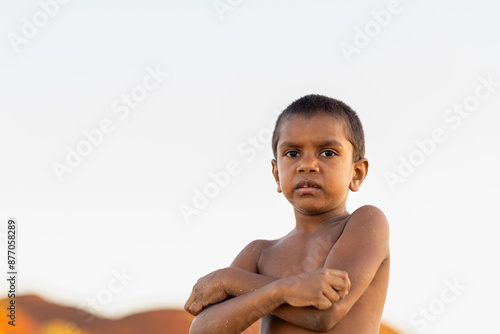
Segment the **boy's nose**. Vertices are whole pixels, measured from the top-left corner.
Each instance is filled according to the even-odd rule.
[[[314,158],[306,158],[302,159],[300,164],[297,169],[297,172],[302,173],[315,173],[319,171],[316,161]]]

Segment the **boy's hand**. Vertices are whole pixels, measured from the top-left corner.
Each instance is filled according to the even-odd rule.
[[[292,306],[299,307],[307,307],[312,306],[318,309],[323,310],[329,309],[336,302],[345,297],[350,288],[350,281],[345,271],[326,268],[323,268],[315,271],[303,273],[298,275],[284,278],[279,281],[283,289],[283,298],[286,303]]]
[[[209,274],[199,279],[192,289],[192,292],[184,307],[186,311],[195,316],[199,314],[205,307],[219,302],[225,300],[228,296],[223,284],[224,269],[220,269]]]

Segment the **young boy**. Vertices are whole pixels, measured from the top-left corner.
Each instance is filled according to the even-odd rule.
[[[390,260],[388,243],[389,231],[387,220],[380,210],[372,206],[364,206],[349,214],[346,210],[347,191],[357,191],[368,173],[368,162],[364,155],[364,135],[361,123],[356,113],[343,102],[319,95],[308,95],[294,102],[284,110],[277,120],[272,142],[273,149],[272,171],[279,191],[292,204],[296,218],[295,228],[285,236],[276,240],[255,240],[244,248],[229,267],[214,272],[198,280],[185,306],[186,310],[196,316],[190,328],[190,334],[225,333],[240,333],[260,318],[260,333],[310,333],[317,332],[355,334],[378,334],[388,284]]]

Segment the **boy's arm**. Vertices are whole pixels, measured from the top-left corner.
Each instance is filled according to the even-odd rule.
[[[364,206],[355,211],[351,216],[342,234],[330,251],[325,262],[324,268],[333,268],[346,271],[349,275],[351,286],[347,295],[332,305],[332,307],[325,311],[309,308],[307,315],[313,323],[318,325],[315,330],[326,331],[331,329],[341,320],[364,293],[373,279],[382,262],[389,259],[389,227],[385,215],[377,208],[373,206]],[[293,324],[289,317],[296,312],[297,308],[288,305],[284,305],[272,312],[276,316]]]
[[[261,249],[267,241],[263,240],[255,240],[249,244],[237,255],[230,268],[225,268],[217,270],[199,279],[195,285],[191,294],[185,305],[185,310],[196,316],[206,307],[224,300],[230,297],[236,297],[258,289],[276,280],[273,278],[256,274],[258,270],[257,264]],[[239,273],[233,273],[240,268]],[[245,276],[250,274],[251,277]]]
[[[284,302],[279,294],[279,292],[275,285],[271,284],[236,298],[228,299],[220,303],[214,304],[207,307],[199,314],[194,319],[191,325],[189,334],[241,333],[253,323],[265,315],[271,312]]]

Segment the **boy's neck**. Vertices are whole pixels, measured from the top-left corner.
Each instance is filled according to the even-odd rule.
[[[302,232],[311,233],[316,231],[320,228],[328,224],[338,221],[344,220],[349,214],[344,205],[343,207],[334,209],[333,210],[318,214],[309,214],[294,210],[296,222],[295,230],[298,232]]]

